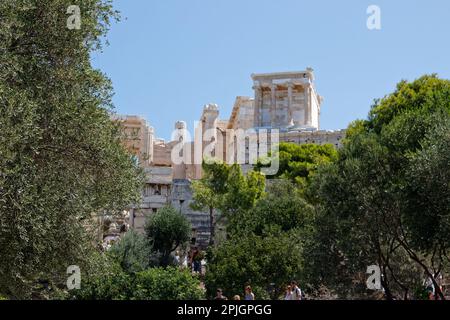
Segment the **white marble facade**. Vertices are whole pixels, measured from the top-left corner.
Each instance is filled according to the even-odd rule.
[[[310,143],[322,144],[329,143],[339,148],[345,135],[345,130],[329,131],[320,129],[320,113],[323,100],[316,90],[313,70],[308,67],[305,71],[256,74],[252,74],[254,97],[237,97],[230,118],[225,120],[219,119],[220,109],[216,104],[208,104],[204,106],[198,127],[203,133],[212,128],[215,132],[213,139],[218,142],[214,150],[216,155],[222,155],[224,159],[228,159],[225,146],[233,142],[227,139],[226,129],[280,129],[279,142],[290,142],[299,144]],[[208,232],[209,218],[207,213],[195,212],[189,207],[192,196],[190,189],[190,181],[201,178],[201,165],[173,164],[171,158],[171,150],[179,141],[166,142],[156,138],[151,127],[142,127],[144,120],[140,121],[134,117],[127,116],[124,125],[128,132],[140,128],[136,138],[130,139],[126,143],[130,151],[135,152],[147,174],[147,184],[143,191],[143,202],[133,208],[130,217],[130,225],[142,232],[145,217],[153,213],[166,204],[170,204],[185,214],[191,221],[200,245],[204,245],[208,242],[209,230]],[[201,139],[202,151],[209,144],[204,142],[204,137],[199,137],[193,132],[194,140]],[[175,123],[175,129],[186,128],[185,122],[179,121]],[[244,171],[248,168],[243,165]],[[193,147],[192,141],[189,148]]]

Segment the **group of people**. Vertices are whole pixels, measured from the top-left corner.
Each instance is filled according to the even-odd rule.
[[[284,296],[284,300],[304,300],[305,298],[303,291],[300,289],[296,281],[292,281],[289,285],[286,286],[285,294]],[[255,295],[252,290],[251,285],[250,287],[249,285],[245,287],[244,300],[255,300]],[[223,295],[223,293],[222,289],[218,288],[216,292],[215,300],[228,300],[226,296]],[[235,295],[232,300],[241,300],[241,296],[239,295]]]
[[[186,268],[192,272],[203,275],[202,267],[204,260],[204,255],[203,251],[199,250],[199,248],[195,246],[190,249],[187,254],[183,254],[182,251],[176,251],[174,258],[176,264],[182,268]]]
[[[302,290],[299,287],[296,281],[293,281],[290,283],[291,284],[286,286],[284,300],[304,300],[304,294]]]
[[[249,287],[249,285],[245,287],[244,300],[255,300],[255,296],[250,285]],[[216,294],[215,300],[228,300],[226,296],[223,295],[223,292],[221,288],[217,289]],[[233,298],[233,300],[241,300],[241,299],[240,295],[235,295]]]

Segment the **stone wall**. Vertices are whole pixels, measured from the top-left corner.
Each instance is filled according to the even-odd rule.
[[[328,131],[326,130],[319,130],[315,131],[298,131],[280,132],[280,142],[289,142],[299,144],[304,144],[308,143],[317,144],[331,144],[337,148],[340,148],[342,145],[342,141],[345,136],[345,130]]]
[[[198,244],[205,247],[209,240],[209,212],[194,212],[190,207],[192,199],[191,181],[202,177],[201,163],[196,164],[195,151],[201,159],[204,149],[215,145],[212,154],[226,161],[233,155],[227,153],[226,146],[233,145],[235,137],[229,135],[229,130],[274,128],[280,131],[279,141],[300,144],[311,143],[322,144],[329,143],[339,148],[345,135],[345,130],[332,131],[320,130],[320,117],[322,100],[315,88],[313,70],[307,67],[306,71],[259,74],[252,74],[254,97],[236,97],[230,118],[226,120],[219,119],[219,107],[215,104],[208,104],[204,106],[198,126],[191,137],[201,146],[200,150],[195,150],[193,141],[180,140],[180,132],[186,128],[186,124],[180,120],[175,123],[177,133],[175,141],[166,142],[155,137],[153,129],[146,124],[145,120],[135,116],[119,117],[124,125],[127,136],[123,141],[130,152],[138,156],[140,164],[146,170],[147,180],[143,192],[143,201],[132,209],[130,215],[130,225],[142,233],[146,218],[165,205],[170,204],[186,216],[192,224]],[[186,144],[182,153],[185,161],[180,164],[173,164],[171,157],[172,151],[181,141]],[[249,164],[242,164],[243,171],[248,172],[253,166]],[[249,152],[249,146],[244,146],[247,159]],[[238,151],[234,148],[233,153]]]
[[[192,210],[190,206],[192,202],[192,195],[191,182],[186,179],[174,179],[173,182],[173,186],[172,193],[170,199],[170,203],[173,207],[177,209],[187,217],[192,224],[193,232],[196,236],[196,244],[205,249],[209,241],[209,237],[210,233],[209,228],[209,214],[206,212],[201,212]]]
[[[319,129],[319,117],[322,98],[317,94],[314,83],[314,77],[312,69],[308,68],[306,71],[262,74],[252,74],[254,94],[254,116],[253,127],[278,128],[310,128]]]

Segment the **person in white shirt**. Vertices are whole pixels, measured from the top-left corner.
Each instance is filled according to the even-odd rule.
[[[245,289],[245,298],[243,299],[248,300],[255,300],[255,296],[253,292],[252,293],[252,289],[251,286],[246,286]]]
[[[302,300],[302,294],[301,290],[298,286],[296,281],[292,281],[291,283],[292,291],[292,299],[290,300]]]

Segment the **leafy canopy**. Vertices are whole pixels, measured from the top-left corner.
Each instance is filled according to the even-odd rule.
[[[150,243],[144,235],[140,234],[133,230],[130,230],[122,236],[120,240],[113,245],[107,252],[113,261],[115,261],[120,264],[121,268],[128,273],[134,273],[145,270],[149,267],[152,254],[152,248]]]
[[[170,253],[180,246],[186,243],[190,239],[191,231],[191,225],[187,218],[171,206],[166,206],[148,218],[145,225],[145,229],[146,235],[151,244],[154,251],[158,252],[162,255],[161,262],[163,266],[167,266],[169,263],[169,259]]]
[[[66,267],[75,264],[87,269],[89,252],[93,250],[91,233],[86,232],[86,226],[92,225],[93,217],[106,211],[114,213],[139,200],[141,181],[141,173],[120,143],[121,129],[110,117],[112,109],[111,97],[113,93],[110,82],[100,71],[91,67],[90,56],[92,51],[101,48],[103,39],[110,24],[117,16],[109,0],[1,0],[0,5],[1,18],[0,29],[0,125],[0,204],[0,292],[14,298],[30,298],[35,283],[39,280],[59,284],[65,283]],[[70,30],[66,27],[67,9],[70,5],[79,5],[82,13],[81,30]]]
[[[284,142],[280,143],[278,152],[275,156],[279,157],[279,169],[277,173],[273,178],[284,178],[296,183],[302,188],[306,187],[320,166],[334,161],[337,157],[337,152],[333,145],[329,144],[322,145],[312,144],[304,144],[300,145],[292,143]],[[257,164],[257,168],[261,168],[261,164]]]
[[[352,123],[343,147],[339,152],[337,161],[320,170],[314,179],[308,194],[315,195],[319,210],[315,249],[311,249],[311,261],[315,261],[315,269],[326,260],[334,262],[329,266],[339,271],[340,279],[334,279],[332,272],[324,272],[320,275],[324,281],[339,290],[339,282],[361,284],[361,294],[365,293],[363,273],[368,265],[377,264],[382,268],[382,283],[387,298],[411,298],[414,292],[419,292],[423,275],[434,280],[441,271],[448,270],[448,257],[450,246],[448,239],[449,200],[448,155],[450,151],[448,143],[448,132],[450,116],[450,81],[440,79],[435,76],[425,76],[411,83],[404,81],[399,84],[396,91],[375,103],[367,120]]]

